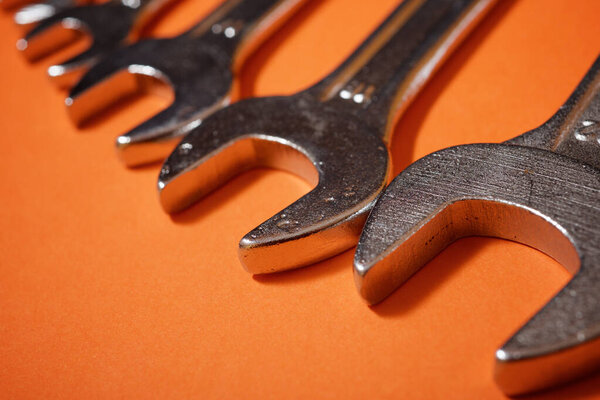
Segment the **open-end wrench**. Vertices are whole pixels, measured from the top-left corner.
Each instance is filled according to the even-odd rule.
[[[112,50],[129,41],[137,39],[143,27],[151,20],[158,15],[160,10],[171,0],[111,0],[105,3],[79,6],[66,9],[51,16],[41,21],[22,38],[17,43],[17,47],[30,60],[36,60],[49,54],[78,38],[83,33],[89,35],[92,40],[91,46],[83,52],[57,65],[50,66],[47,73],[60,86],[67,87],[73,84],[82,74],[87,69]]]
[[[159,176],[158,187],[162,206],[168,212],[177,212],[189,206],[240,172],[256,166],[265,166],[283,169],[299,174],[316,186],[312,191],[247,234],[240,242],[240,259],[248,271],[254,273],[267,273],[299,267],[330,257],[355,245],[369,210],[387,183],[390,167],[389,155],[386,147],[395,121],[435,70],[491,6],[493,1],[460,0],[408,0],[403,2],[363,44],[332,73],[311,88],[291,96],[247,99],[225,108],[212,115],[185,137],[165,162]]]
[[[475,235],[499,237],[527,244],[544,252],[563,264],[575,277],[497,351],[495,376],[499,386],[508,394],[520,394],[564,382],[600,367],[600,59],[599,57],[570,98],[549,121],[537,128],[502,144],[477,144],[458,146],[436,152],[417,161],[396,177],[377,202],[366,224],[355,253],[354,272],[360,294],[370,303],[380,302],[426,263],[452,242],[462,237]]]
[[[164,160],[182,136],[209,114],[237,99],[239,95],[237,73],[246,57],[268,36],[308,0],[227,0],[207,17],[185,33],[172,38],[142,40],[130,46],[118,49],[92,68],[71,91],[66,101],[70,116],[77,122],[81,122],[121,97],[138,91],[143,82],[140,77],[149,76],[163,81],[173,89],[175,95],[173,103],[169,107],[143,123],[117,138],[118,155],[129,167]]]
[[[28,27],[62,11],[78,5],[81,5],[92,2],[89,0],[46,0],[46,1],[29,4],[22,7],[15,12],[14,19],[15,23],[23,27]]]

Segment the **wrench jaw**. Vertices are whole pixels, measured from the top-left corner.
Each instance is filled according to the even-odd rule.
[[[76,6],[84,2],[80,0],[47,0],[45,1],[26,5],[17,10],[14,16],[14,20],[17,25],[23,28],[27,29],[31,28],[34,24],[38,23],[66,9]]]
[[[71,91],[67,100],[69,114],[77,124],[81,124],[117,101],[132,94],[142,92],[155,92],[163,87],[169,87],[169,96],[173,101],[167,108],[116,139],[116,147],[119,158],[129,167],[135,167],[164,160],[173,149],[178,140],[209,114],[228,104],[233,96],[236,82],[233,75],[230,71],[229,58],[207,50],[197,42],[184,36],[168,39],[145,40],[117,50],[89,70]],[[154,85],[157,80],[164,85]],[[144,79],[149,76],[152,80]]]
[[[42,3],[36,3],[24,6],[17,11],[14,16],[14,20],[16,24],[24,28],[28,28],[41,21],[48,18],[57,13],[57,7],[53,4],[49,2],[44,2]]]
[[[91,33],[83,21],[77,18],[65,16],[59,14],[46,19],[32,29],[22,38],[17,41],[17,49],[22,52],[26,59],[32,62],[36,61],[67,45],[72,43],[86,35],[91,38]]]
[[[597,330],[579,334],[574,337],[562,337],[555,341],[554,345],[541,345],[529,339],[539,337],[541,332],[547,332],[551,334],[565,329],[560,326],[549,326],[543,315],[539,313],[513,336],[509,341],[496,351],[494,371],[494,379],[503,392],[512,396],[542,390],[570,382],[578,378],[583,377],[600,368],[600,336]],[[565,318],[553,320],[556,324],[562,321],[569,322]],[[573,290],[567,287],[561,294],[565,291]],[[559,298],[560,294],[553,301]]]
[[[315,101],[306,101],[301,94],[296,96],[249,99],[232,105],[213,114],[185,137],[165,162],[159,177],[158,186],[162,207],[169,213],[178,212],[190,206],[241,172],[257,166],[264,166],[286,170],[299,175],[315,186],[310,192],[244,236],[240,242],[239,255],[244,266],[250,273],[268,273],[300,267],[331,257],[355,245],[367,213],[384,187],[389,173],[388,151],[377,136],[368,134],[370,128],[357,117],[337,114]]]
[[[378,201],[368,219],[358,245],[354,262],[354,270],[359,292],[370,304],[381,301],[448,245],[459,238],[474,235],[497,237],[519,242],[541,250],[554,258],[576,276],[565,287],[497,352],[495,374],[498,385],[508,394],[515,395],[539,390],[568,381],[600,367],[600,242],[600,216],[596,205],[600,188],[600,171],[582,162],[544,150],[505,144],[482,144],[455,147],[437,152],[416,162],[395,178]]]
[[[115,1],[97,5],[92,5],[68,8],[45,19],[35,26],[21,39],[17,43],[17,48],[22,51],[26,58],[31,61],[36,61],[65,46],[85,36],[91,38],[91,44],[85,51],[59,64],[50,66],[48,72],[49,78],[62,88],[71,87],[84,72],[110,51],[125,41],[134,22],[136,10]]]

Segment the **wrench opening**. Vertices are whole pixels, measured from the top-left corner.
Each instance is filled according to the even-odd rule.
[[[508,395],[534,391],[565,382],[600,367],[600,314],[596,311],[600,300],[597,288],[600,253],[598,243],[600,235],[597,202],[600,185],[600,171],[577,160],[542,149],[503,144],[479,144],[459,146],[436,152],[412,164],[392,182],[375,206],[365,225],[355,256],[355,274],[360,292],[370,303],[380,301],[450,242],[468,234],[494,236],[521,242],[541,250],[554,258],[574,274],[572,280],[563,288],[498,350],[496,356],[496,382]],[[585,358],[579,357],[581,347],[587,349]]]
[[[92,33],[89,28],[84,22],[76,18],[64,18],[64,19],[41,25],[22,38],[18,40],[16,46],[18,50],[22,52],[29,61],[37,61],[60,49],[83,39],[87,41],[87,51],[92,46]]]
[[[492,237],[514,241],[526,245],[543,252],[564,266],[572,275],[576,274],[580,266],[579,256],[566,231],[554,220],[532,209],[519,204],[481,198],[458,199],[444,205],[396,241],[395,245],[391,246],[381,253],[375,263],[357,258],[355,262],[355,281],[362,297],[370,304],[378,304],[427,263],[455,241],[470,236],[481,236]]]
[[[274,137],[257,134],[244,136],[225,145],[217,150],[202,164],[190,169],[189,173],[179,175],[167,183],[159,181],[160,198],[162,206],[167,212],[172,213],[182,211],[236,176],[253,168],[264,167],[283,170],[294,174],[302,178],[314,188],[319,180],[318,172],[313,163],[302,151],[291,144]],[[178,145],[178,151],[183,154],[190,151],[193,145],[184,141]],[[166,175],[169,171],[169,167],[165,164],[161,172]],[[194,182],[202,182],[201,186],[192,184]],[[189,190],[191,183],[196,190]]]
[[[70,7],[63,10],[41,21],[36,25],[18,42],[17,47],[24,52],[25,56],[30,59],[37,59],[65,45],[68,40],[73,40],[73,34],[66,35],[60,30],[82,31],[91,38],[91,44],[86,50],[56,65],[51,66],[48,71],[50,78],[63,88],[71,86],[81,74],[109,53],[125,43],[137,39],[145,24],[152,20],[169,0],[141,0],[131,1],[111,0],[104,3]]]
[[[168,79],[162,72],[149,66],[132,65],[125,69],[119,70],[77,96],[65,98],[65,104],[70,117],[79,127],[88,121],[90,117],[107,109],[121,99],[139,95],[155,95],[167,99],[172,104],[175,94]]]
[[[239,254],[246,269],[253,273],[264,273],[300,267],[332,256],[355,245],[368,211],[386,183],[390,166],[387,149],[379,138],[368,133],[373,129],[359,118],[348,116],[341,118],[334,109],[307,100],[307,93],[288,97],[259,98],[243,100],[217,112],[188,134],[165,162],[159,177],[158,187],[163,208],[168,212],[176,212],[189,206],[236,174],[257,165],[281,168],[303,177],[315,186],[313,190],[248,233],[240,242]],[[368,164],[370,168],[362,168],[359,160]]]

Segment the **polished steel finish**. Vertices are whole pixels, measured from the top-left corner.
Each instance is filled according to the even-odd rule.
[[[174,93],[174,101],[169,107],[130,131],[118,137],[116,143],[119,156],[129,167],[164,160],[181,137],[209,114],[237,99],[237,72],[248,54],[301,6],[307,0],[228,0],[195,26],[183,34],[173,38],[142,40],[130,46],[118,49],[91,69],[71,91],[67,100],[68,111],[75,122],[81,122],[121,97],[139,90],[147,81],[147,77],[155,78],[171,87]]]
[[[25,5],[15,12],[14,19],[16,24],[23,27],[29,27],[62,11],[70,8],[90,2],[89,0],[45,0],[47,1]]]
[[[600,367],[600,57],[594,64],[574,93],[552,118],[540,127],[502,144],[476,144],[453,147],[429,155],[417,161],[396,177],[377,202],[367,222],[359,242],[354,261],[355,278],[360,293],[370,304],[381,301],[448,245],[459,238],[472,235],[491,236],[520,242],[541,250],[561,263],[574,274],[573,279],[541,310],[496,352],[496,381],[505,392],[512,395],[538,390],[570,380]]]
[[[184,138],[163,165],[158,182],[161,204],[168,213],[177,212],[189,206],[240,172],[256,166],[279,168],[298,173],[315,186],[312,191],[247,234],[240,242],[239,254],[244,267],[251,273],[267,273],[299,267],[330,257],[355,245],[369,210],[385,186],[390,172],[390,162],[386,144],[395,121],[435,70],[493,3],[492,1],[455,0],[408,0],[403,2],[363,44],[336,70],[311,88],[291,96],[246,99],[214,113]]]
[[[75,83],[82,73],[112,50],[136,38],[143,26],[149,22],[170,0],[111,0],[106,3],[73,7],[64,10],[42,20],[21,39],[17,43],[17,47],[28,59],[33,61],[39,59],[72,42],[84,34],[89,35],[92,40],[91,46],[83,52],[57,65],[49,66],[48,71],[49,76],[60,86],[68,87]]]

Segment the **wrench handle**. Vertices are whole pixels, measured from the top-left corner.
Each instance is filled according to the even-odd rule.
[[[404,0],[347,60],[320,82],[308,90],[320,100],[327,103],[334,103],[348,109],[353,113],[362,112],[365,118],[379,129],[379,135],[387,143],[395,122],[410,103],[414,97],[444,60],[491,7],[496,0]]]
[[[558,153],[584,162],[600,169],[600,57],[598,57],[567,101],[547,122],[535,129],[508,141],[506,143],[540,148]]]
[[[233,54],[234,64],[234,71],[238,70],[239,66],[252,51],[265,39],[276,30],[301,6],[309,0],[226,0],[209,15],[187,32],[191,36],[203,38],[203,42],[211,42],[221,49],[226,49]]]

